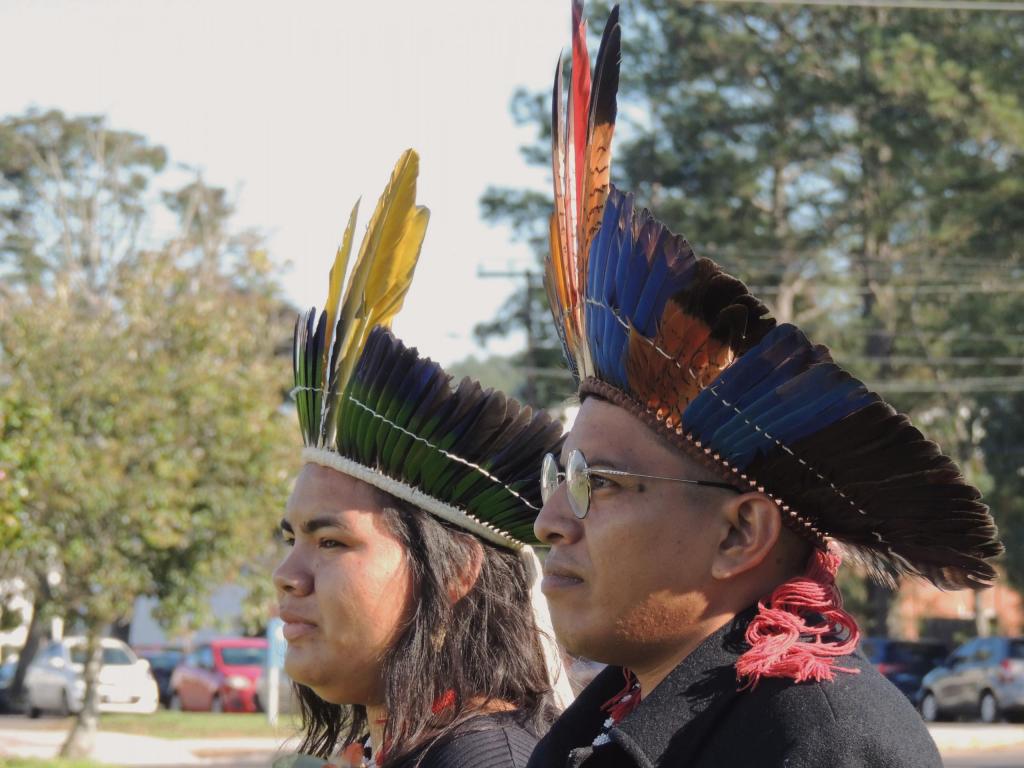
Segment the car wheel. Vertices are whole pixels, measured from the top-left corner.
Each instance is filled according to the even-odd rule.
[[[26,697],[24,707],[24,711],[26,716],[32,719],[38,719],[41,714],[41,709],[33,705],[32,704],[27,694]]]
[[[224,713],[224,708],[223,703],[219,695],[215,695],[211,701],[211,706],[210,711],[214,713]]]
[[[182,703],[179,695],[177,691],[173,691],[169,698],[167,708],[172,711],[182,711]]]
[[[70,707],[68,694],[65,688],[61,692],[60,706],[58,712],[61,717],[68,717],[74,713]]]
[[[999,705],[995,697],[990,691],[986,691],[981,697],[979,705],[979,712],[981,721],[985,723],[995,723],[999,721],[1000,717]]]
[[[933,693],[929,691],[924,696],[921,702],[920,709],[922,717],[926,722],[937,722],[939,719],[939,709],[936,697]]]

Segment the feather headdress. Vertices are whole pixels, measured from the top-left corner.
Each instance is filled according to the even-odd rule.
[[[566,359],[583,397],[591,393],[628,408],[686,454],[706,464],[737,485],[765,493],[778,503],[788,524],[823,549],[831,538],[865,562],[878,580],[891,584],[902,574],[921,575],[942,588],[985,587],[996,577],[989,559],[1003,552],[993,520],[977,489],[966,482],[956,464],[900,414],[834,362],[825,347],[813,345],[798,328],[771,320],[765,306],[709,259],[696,257],[691,246],[610,184],[611,142],[615,119],[621,37],[616,7],[605,28],[592,79],[581,2],[574,2],[571,89],[563,108],[561,65],[556,72],[552,109],[555,201],[545,283]]]
[[[540,506],[538,469],[545,453],[558,449],[562,427],[546,415],[466,378],[453,388],[452,379],[440,366],[403,345],[387,328],[404,301],[420,252],[428,217],[428,210],[415,204],[418,157],[411,149],[400,158],[372,216],[346,285],[346,277],[358,205],[353,209],[330,275],[327,303],[321,313],[314,307],[300,315],[296,324],[293,352],[296,407],[304,443],[303,460],[325,465],[369,483],[485,539],[514,550],[533,540],[532,525]]]

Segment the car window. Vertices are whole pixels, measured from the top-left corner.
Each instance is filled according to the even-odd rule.
[[[885,659],[888,663],[912,666],[914,665],[931,664],[940,660],[945,656],[945,649],[942,645],[913,642],[897,642],[889,643],[885,655]]]
[[[212,650],[209,646],[202,646],[197,653],[197,662],[198,666],[207,669],[214,669],[214,662]]]
[[[62,658],[62,648],[59,643],[51,642],[42,652],[37,655],[33,663],[38,664],[48,663],[55,658]]]
[[[131,655],[122,648],[117,647],[103,646],[101,665],[130,665],[134,664],[134,660]],[[77,664],[86,664],[86,648],[85,644],[76,644],[71,647],[70,652],[72,663]]]
[[[875,641],[869,640],[863,640],[861,643],[861,650],[866,657],[873,662],[875,662],[877,649]]]
[[[992,641],[986,639],[979,641],[973,654],[973,659],[980,662],[985,662],[995,655]]]
[[[178,651],[169,650],[165,651],[145,654],[145,658],[149,660],[152,668],[156,670],[171,670],[180,663],[184,655],[182,652]]]
[[[220,651],[222,660],[225,666],[263,666],[266,662],[267,649],[260,647],[227,647],[221,646]]]
[[[1011,640],[1009,646],[1009,657],[1016,659],[1024,659],[1024,640]]]

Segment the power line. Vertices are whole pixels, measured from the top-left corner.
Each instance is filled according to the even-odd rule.
[[[957,393],[1006,392],[1013,393],[1024,392],[1024,377],[979,377],[955,379],[946,381],[927,381],[911,380],[867,383],[868,388],[879,393]]]
[[[704,0],[716,4],[739,4],[798,5],[832,7],[885,8],[902,9],[939,10],[989,11],[1000,12],[1024,12],[1024,2],[980,0],[976,3],[963,0]]]
[[[943,381],[913,379],[872,382],[865,382],[868,389],[880,393],[958,393],[962,394],[992,392],[1024,393],[1024,376],[1007,376],[1005,377],[968,377]],[[560,368],[551,368],[529,367],[520,370],[533,376],[564,380],[571,379],[568,370]]]
[[[871,363],[897,365],[932,365],[936,366],[949,365],[967,366],[973,365],[1016,366],[1024,366],[1024,357],[969,357],[965,356],[941,357],[932,358],[921,356],[889,355],[878,355],[874,356],[858,356],[844,357],[843,362]]]
[[[890,285],[880,286],[884,290],[889,290],[895,293],[904,294],[945,295],[986,294],[1007,294],[1024,293],[1024,285],[991,285],[962,283],[954,285]],[[857,288],[840,284],[825,284],[818,282],[814,286],[827,289],[834,289],[857,295],[874,295],[876,291],[869,288]],[[781,286],[747,286],[751,293],[773,295],[781,292]]]

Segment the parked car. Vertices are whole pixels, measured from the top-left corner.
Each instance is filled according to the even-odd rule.
[[[885,638],[867,638],[861,641],[861,649],[871,663],[912,701],[916,702],[923,677],[945,659],[950,649],[943,643],[938,641],[914,641]]]
[[[0,665],[0,713],[14,711],[14,703],[10,699],[8,692],[13,681],[19,657],[17,654],[12,654],[3,661]]]
[[[1024,719],[1024,637],[989,637],[974,639],[960,646],[938,667],[924,677],[921,690],[920,709],[925,721],[933,721],[954,716],[967,716],[991,723],[1006,717],[1012,720]]]
[[[291,678],[284,670],[280,670],[279,679],[278,712],[282,714],[291,714],[299,711],[298,699]],[[256,686],[256,706],[259,711],[266,711],[268,699],[268,678],[267,669],[265,668],[260,671]]]
[[[174,669],[181,663],[185,656],[183,648],[172,646],[147,646],[145,647],[136,647],[135,650],[138,656],[145,659],[149,662],[153,676],[158,686],[160,703],[166,707],[170,705],[171,690],[170,679]]]
[[[225,638],[204,643],[186,657],[173,671],[170,681],[170,708],[194,711],[226,711],[257,712],[256,693],[256,682],[266,662],[268,643],[263,638]]]
[[[81,710],[85,689],[83,674],[86,657],[86,642],[84,637],[67,637],[62,640],[52,642],[37,654],[28,668],[25,679],[25,711],[31,717],[37,717],[44,711],[54,711],[64,715]],[[153,713],[158,707],[158,690],[147,661],[137,658],[133,651],[122,641],[104,637],[101,641],[102,654],[98,680],[98,705],[101,712]]]

